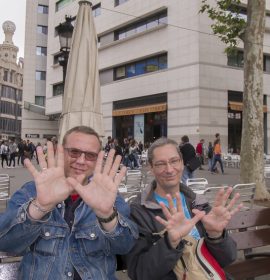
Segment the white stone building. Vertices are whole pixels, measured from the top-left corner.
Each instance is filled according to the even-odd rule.
[[[214,140],[214,133],[220,133],[224,152],[229,148],[236,152],[240,149],[242,98],[243,84],[242,51],[243,45],[239,44],[239,51],[236,56],[228,58],[224,51],[225,47],[216,36],[212,36],[211,23],[206,14],[199,14],[201,0],[146,0],[92,0],[99,45],[99,66],[100,72],[102,105],[106,136],[111,135],[120,139],[130,137],[147,142],[163,135],[171,137],[180,142],[181,136],[187,134],[193,144],[199,143],[199,139],[204,138],[206,142]],[[75,16],[78,9],[78,1],[66,0],[49,0],[48,30],[47,41],[46,96],[46,115],[52,119],[61,113],[62,103],[61,87],[62,77],[62,68],[57,62],[57,56],[59,52],[59,42],[54,28],[64,21],[65,15]],[[266,112],[270,99],[270,4],[267,0],[267,10],[266,29],[264,47],[264,99]],[[270,123],[269,114],[265,112],[265,152],[269,144],[269,127]],[[30,77],[26,73],[26,64],[30,63],[35,67],[35,46],[31,46],[33,59],[29,62],[25,54],[25,83],[30,81]],[[38,24],[31,19],[34,15],[27,15],[29,26]],[[51,128],[57,134],[57,122],[53,121]],[[25,100],[34,92],[33,89],[25,92]],[[29,130],[32,125],[25,123],[24,128]],[[44,4],[46,0],[30,1]],[[33,41],[29,40],[26,53]],[[43,126],[38,128],[43,131]]]
[[[3,30],[5,35],[5,40],[0,46],[0,139],[16,139],[20,138],[21,134],[21,124],[22,116],[21,112],[22,102],[23,74],[23,60],[21,57],[18,62],[17,55],[19,50],[17,46],[14,45],[13,41],[13,37],[16,27],[14,23],[10,21],[5,21],[2,25]]]

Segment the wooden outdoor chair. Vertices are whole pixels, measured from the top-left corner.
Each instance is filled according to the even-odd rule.
[[[270,208],[262,208],[258,209],[253,209],[236,213],[232,218],[227,227],[230,235],[237,243],[238,255],[242,255],[234,263],[224,269],[233,276],[235,280],[243,280],[265,275],[269,275],[269,278],[264,279],[270,279],[270,252],[269,248],[270,242],[270,225],[269,227]]]
[[[10,178],[8,174],[0,174],[0,212],[3,212],[7,206],[7,203],[10,198]]]

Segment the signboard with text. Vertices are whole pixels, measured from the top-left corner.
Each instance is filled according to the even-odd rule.
[[[144,116],[143,114],[141,115],[135,115],[134,118],[134,138],[139,144],[140,140],[143,144],[144,142]]]

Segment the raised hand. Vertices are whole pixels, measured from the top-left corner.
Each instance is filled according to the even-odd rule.
[[[216,237],[220,236],[234,214],[240,210],[243,204],[239,204],[239,205],[235,207],[235,204],[240,196],[238,192],[228,203],[228,200],[232,192],[232,188],[230,187],[225,192],[223,188],[218,192],[211,210],[208,214],[203,217],[202,221],[207,233],[211,237]]]
[[[114,158],[115,150],[111,149],[108,155],[104,168],[102,168],[103,163],[104,151],[101,151],[98,156],[96,165],[93,176],[90,183],[86,185],[81,185],[79,181],[73,178],[70,177],[66,180],[71,184],[81,197],[87,205],[89,205],[95,212],[98,217],[105,218],[112,214],[115,201],[119,185],[126,172],[126,167],[122,167],[119,174],[117,174],[118,169],[121,161],[121,156],[116,156],[115,161]]]
[[[187,219],[182,208],[182,205],[179,193],[176,193],[176,202],[177,208],[174,207],[173,200],[170,194],[167,194],[167,199],[169,203],[169,208],[166,207],[164,203],[160,203],[163,213],[166,218],[166,220],[158,216],[156,216],[157,221],[163,225],[167,231],[170,242],[172,246],[176,248],[182,238],[188,235],[197,222],[203,218],[206,212],[197,210],[196,213],[194,211],[195,216],[191,219]]]
[[[54,153],[53,145],[51,142],[47,142],[47,150],[48,154],[47,161],[46,160],[41,147],[37,147],[37,153],[39,161],[39,165],[41,170],[37,170],[34,166],[29,159],[25,159],[24,163],[27,168],[34,178],[37,193],[36,200],[37,204],[43,209],[51,209],[58,203],[63,201],[70,195],[73,190],[72,186],[67,182],[65,177],[64,170],[64,154],[63,147],[60,145],[57,146],[57,159]]]

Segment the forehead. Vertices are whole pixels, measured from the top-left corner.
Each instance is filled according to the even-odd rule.
[[[79,132],[72,132],[71,134],[67,136],[66,140],[65,147],[74,148],[80,149],[86,151],[92,151],[99,152],[100,148],[100,144],[99,140],[95,135],[91,135]]]
[[[156,161],[165,161],[173,157],[175,157],[179,156],[179,154],[177,150],[176,146],[175,146],[171,144],[166,144],[166,145],[155,148],[153,152],[153,160]]]

